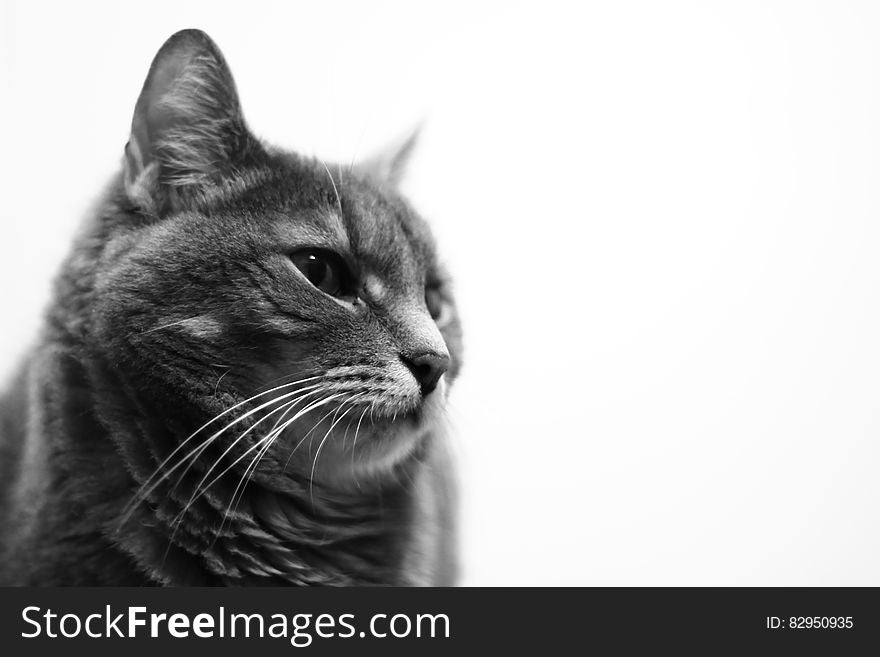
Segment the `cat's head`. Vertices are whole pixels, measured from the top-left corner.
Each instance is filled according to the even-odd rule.
[[[396,182],[413,140],[387,155],[359,165],[340,167],[267,147],[247,129],[230,72],[216,45],[203,33],[191,29],[172,36],[156,56],[135,109],[118,204],[125,211],[110,220],[92,308],[98,344],[124,376],[132,396],[167,413],[182,433],[197,430],[193,423],[227,412],[192,439],[188,448],[206,445],[206,453],[226,464],[240,457],[238,472],[262,456],[260,471],[280,478],[285,470],[318,480],[346,478],[390,467],[418,451],[420,441],[443,417],[448,387],[460,364],[460,329],[449,285],[427,225],[397,192]]]

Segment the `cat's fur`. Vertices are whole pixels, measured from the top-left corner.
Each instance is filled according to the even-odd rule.
[[[365,166],[337,167],[265,146],[247,130],[230,73],[214,42],[196,29],[175,34],[157,54],[138,101],[123,165],[79,236],[59,276],[42,334],[0,403],[0,584],[236,585],[285,584],[452,584],[456,573],[453,475],[443,432],[445,399],[460,364],[460,329],[447,279],[439,266],[429,229],[397,192],[394,184],[411,145]],[[306,247],[337,251],[350,268],[357,294],[339,299],[316,288],[293,263],[290,255]],[[445,371],[433,392],[418,381],[423,354]],[[270,443],[263,438],[288,419],[296,419]]]

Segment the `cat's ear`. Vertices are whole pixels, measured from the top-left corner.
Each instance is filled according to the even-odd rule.
[[[356,170],[370,179],[396,187],[401,183],[406,173],[407,167],[418,142],[422,127],[420,123],[404,138],[394,143],[380,152],[356,165]]]
[[[221,178],[223,174],[245,165],[262,151],[262,147],[246,128],[232,75],[219,49],[207,35],[199,30],[190,29],[178,32],[169,38],[155,56],[135,108],[130,137],[125,149],[124,168],[124,185],[129,199],[150,213],[157,214],[165,207],[180,205],[189,193],[199,190]]]

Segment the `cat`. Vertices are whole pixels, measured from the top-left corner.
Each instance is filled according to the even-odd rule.
[[[121,166],[78,236],[55,284],[42,332],[0,402],[0,584],[23,585],[452,585],[458,580],[455,475],[446,428],[447,395],[461,365],[461,327],[448,276],[440,263],[429,227],[399,193],[399,183],[416,138],[359,165],[334,166],[263,144],[246,127],[232,75],[218,47],[204,32],[191,29],[175,33],[156,54],[137,102]]]

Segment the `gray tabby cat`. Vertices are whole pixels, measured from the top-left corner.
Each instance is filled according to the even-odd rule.
[[[440,266],[428,227],[394,189],[413,140],[395,154],[360,166],[339,168],[266,146],[247,131],[230,71],[215,44],[202,31],[188,30],[173,35],[157,53],[137,103],[122,168],[79,236],[59,276],[43,333],[0,403],[0,584],[122,585],[449,585],[456,571],[453,480],[443,429],[447,394],[461,362],[460,328],[447,277]]]

